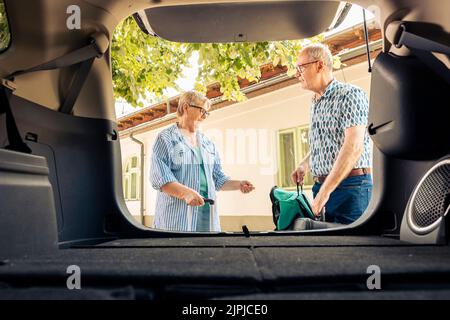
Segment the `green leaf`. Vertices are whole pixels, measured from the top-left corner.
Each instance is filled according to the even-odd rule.
[[[304,41],[263,42],[253,43],[213,43],[177,43],[146,35],[137,26],[133,18],[129,17],[118,25],[112,38],[111,51],[111,60],[114,95],[115,99],[123,99],[135,106],[146,105],[136,102],[142,97],[146,97],[147,101],[156,101],[158,97],[164,97],[164,92],[171,88],[177,90],[178,88],[176,81],[182,77],[183,68],[189,67],[189,60],[194,53],[198,54],[199,69],[194,89],[201,92],[205,93],[207,84],[219,83],[223,98],[242,102],[246,97],[240,90],[237,77],[258,81],[261,76],[260,66],[271,62],[275,65],[288,65],[288,75],[295,73],[294,65],[297,54],[303,45]],[[309,39],[313,42],[323,41],[323,35]],[[338,67],[339,61],[335,61],[334,65]]]

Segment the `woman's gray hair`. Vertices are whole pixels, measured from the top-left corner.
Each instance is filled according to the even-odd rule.
[[[208,98],[201,94],[195,91],[190,91],[183,93],[179,99],[178,103],[177,112],[177,116],[182,116],[184,112],[183,109],[184,104],[186,104],[201,107],[207,102],[210,106],[210,101]]]
[[[304,52],[310,57],[311,61],[318,60],[319,60],[323,61],[326,66],[332,71],[333,69],[333,58],[332,54],[330,50],[326,45],[319,43],[316,43],[308,45],[301,50],[301,52]]]

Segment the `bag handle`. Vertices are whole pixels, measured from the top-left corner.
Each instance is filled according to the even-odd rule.
[[[300,196],[300,191],[301,188],[301,193],[303,193],[303,182],[301,185],[297,180],[296,186],[297,184],[297,196]],[[298,188],[300,187],[300,189]]]
[[[192,206],[188,206],[187,219],[188,217],[188,231],[190,232],[194,231],[193,228],[192,224],[193,216],[193,208]],[[210,204],[211,208],[210,209],[210,232],[212,229],[212,223],[213,215],[211,210],[213,210],[212,207],[215,203],[216,202],[212,199],[207,198],[203,198],[204,202]]]

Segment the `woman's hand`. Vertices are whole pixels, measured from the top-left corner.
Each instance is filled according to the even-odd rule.
[[[251,182],[244,180],[242,181],[240,181],[240,191],[243,193],[248,193],[254,190],[255,188],[252,184]]]
[[[184,201],[191,206],[204,206],[204,201],[200,194],[194,190],[188,187],[177,182],[171,182],[162,186],[161,191],[171,196]]]
[[[243,193],[248,193],[255,189],[251,182],[244,180],[229,180],[225,182],[220,190],[223,191],[228,191],[239,190]]]
[[[202,206],[205,204],[203,198],[199,193],[192,189],[188,189],[185,194],[184,193],[183,200],[190,206]]]

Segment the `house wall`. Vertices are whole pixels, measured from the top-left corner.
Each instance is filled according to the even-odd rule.
[[[241,226],[245,224],[252,230],[270,230],[274,228],[272,220],[271,203],[269,197],[270,189],[277,184],[277,131],[285,129],[309,124],[312,93],[304,90],[296,84],[214,111],[202,126],[202,131],[215,142],[221,156],[223,171],[233,179],[248,180],[252,182],[256,188],[251,194],[243,194],[238,191],[218,192],[217,203],[223,231],[241,230]],[[147,220],[151,222],[155,207],[156,191],[152,189],[149,180],[149,157],[154,140],[158,132],[165,128],[159,128],[134,136],[145,143],[145,185],[146,195],[145,199],[146,215],[150,215]],[[370,75],[367,71],[367,63],[361,63],[339,71],[335,72],[336,79],[359,86],[370,96]],[[127,158],[135,154],[139,154],[139,146],[129,138],[121,139],[122,157],[124,165]],[[139,219],[139,201],[127,201],[127,205],[131,213]],[[311,190],[305,190],[308,197],[312,199]]]

